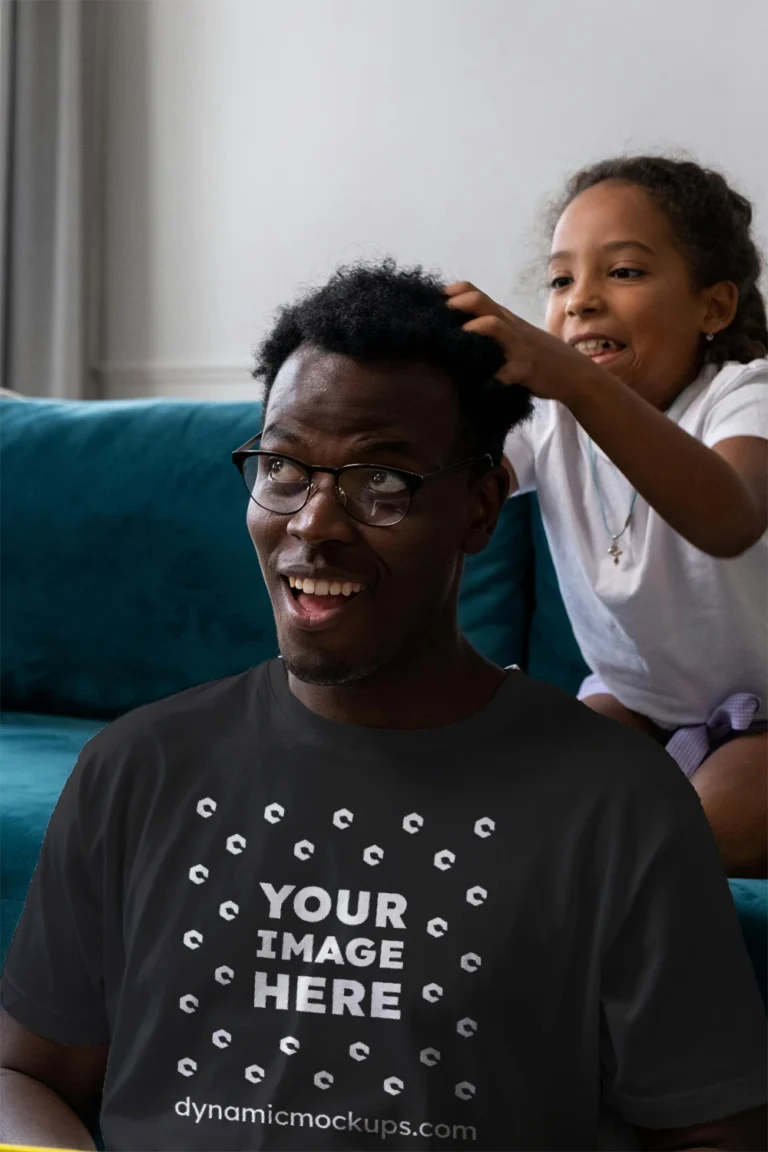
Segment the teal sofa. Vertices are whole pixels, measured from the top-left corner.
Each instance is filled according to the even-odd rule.
[[[3,959],[18,919],[51,811],[84,743],[104,725],[127,710],[201,682],[233,674],[276,654],[276,644],[270,605],[244,522],[247,496],[229,454],[260,428],[258,403],[147,402],[79,403],[3,398],[0,402],[0,692],[0,892]],[[499,664],[514,664],[573,693],[586,672],[563,608],[535,500],[525,496],[507,503],[489,549],[467,563],[460,604],[461,623],[475,646]],[[767,881],[734,881],[730,884],[763,995],[766,991]]]

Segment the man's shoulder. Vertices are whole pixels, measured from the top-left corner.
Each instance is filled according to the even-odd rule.
[[[220,779],[222,771],[234,768],[259,745],[264,727],[268,663],[235,675],[199,685],[125,713],[95,735],[83,748],[56,805],[55,822],[58,829],[77,827],[82,843],[92,848],[120,829],[136,841],[151,811],[165,813],[169,821],[188,788]]]
[[[654,739],[597,713],[573,696],[554,685],[525,676],[520,677],[519,715],[525,718],[523,739],[538,770],[549,776],[554,786],[559,779],[614,807],[629,807],[686,812],[698,803],[694,791],[676,763]],[[510,748],[520,747],[520,727],[510,715]]]
[[[81,761],[115,768],[151,751],[165,757],[169,754],[181,760],[190,752],[206,747],[213,749],[224,731],[232,740],[246,725],[256,723],[259,709],[260,690],[268,675],[269,661],[237,674],[191,687],[173,695],[136,708],[117,718],[90,740],[81,753]]]

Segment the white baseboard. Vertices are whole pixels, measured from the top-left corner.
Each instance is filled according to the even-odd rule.
[[[126,399],[145,399],[159,397],[211,401],[256,401],[261,397],[262,386],[250,376],[252,365],[249,363],[233,364],[133,364],[105,363],[94,369],[93,373],[100,397],[105,400]]]

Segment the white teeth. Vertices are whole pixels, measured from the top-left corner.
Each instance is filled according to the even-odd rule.
[[[343,595],[347,598],[354,593],[360,593],[364,586],[358,583],[321,580],[316,581],[310,578],[303,579],[289,576],[288,580],[290,587],[306,594],[322,596],[334,596]]]
[[[620,345],[613,341],[608,339],[589,339],[578,341],[574,346],[576,349],[586,355],[594,355],[607,352],[616,352],[620,350]]]

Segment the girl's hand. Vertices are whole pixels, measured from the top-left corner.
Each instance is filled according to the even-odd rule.
[[[579,397],[595,378],[604,384],[608,373],[569,345],[521,319],[483,293],[467,281],[451,283],[445,289],[448,306],[477,317],[463,325],[464,330],[492,337],[502,347],[507,361],[495,376],[504,384],[523,384],[536,396],[558,400],[566,405]]]

